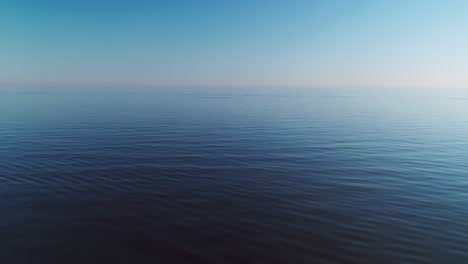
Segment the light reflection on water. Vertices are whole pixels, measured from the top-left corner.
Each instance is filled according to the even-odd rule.
[[[174,88],[86,91],[16,90],[0,91],[0,210],[0,260],[6,263],[179,263],[464,263],[468,258],[467,190],[468,152],[468,107],[466,91],[443,90],[341,89],[198,88]]]

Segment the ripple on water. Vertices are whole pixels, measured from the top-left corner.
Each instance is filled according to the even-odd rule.
[[[3,213],[0,219],[0,260],[9,263],[166,263],[468,263],[467,189],[468,127],[462,125],[468,122],[468,107],[463,101],[407,95],[383,98],[357,90],[353,96],[338,90],[322,91],[294,92],[289,96],[263,96],[260,91],[253,96],[244,96],[243,91],[215,94],[202,90],[183,93],[99,94],[74,95],[65,93],[3,93],[0,102],[0,207]]]

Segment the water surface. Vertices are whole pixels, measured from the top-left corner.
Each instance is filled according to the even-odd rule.
[[[95,89],[59,88],[3,89],[0,95],[0,263],[10,263],[333,263],[468,263],[468,91],[440,89],[423,90],[334,88],[310,89],[192,87],[188,88],[117,88]]]

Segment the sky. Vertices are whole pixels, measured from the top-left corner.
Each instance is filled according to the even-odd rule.
[[[0,0],[0,84],[5,85],[258,85],[428,87],[468,87],[468,1],[460,0],[152,0]]]

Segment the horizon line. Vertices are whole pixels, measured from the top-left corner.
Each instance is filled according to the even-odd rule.
[[[468,89],[468,86],[442,86],[438,85],[432,86],[422,86],[400,85],[347,85],[317,84],[215,84],[211,83],[205,84],[201,83],[187,84],[177,84],[173,83],[163,84],[129,83],[83,83],[79,84],[67,83],[0,83],[0,88],[9,88],[19,87],[24,88],[31,87],[48,87],[52,88],[65,87],[73,87],[80,88],[78,87],[88,88],[93,87],[108,88],[112,87],[121,88],[129,87],[140,88],[161,88],[180,87],[178,88],[187,87],[240,87],[276,87],[319,88],[394,88],[403,89],[407,88],[430,89],[444,88],[453,89]]]

